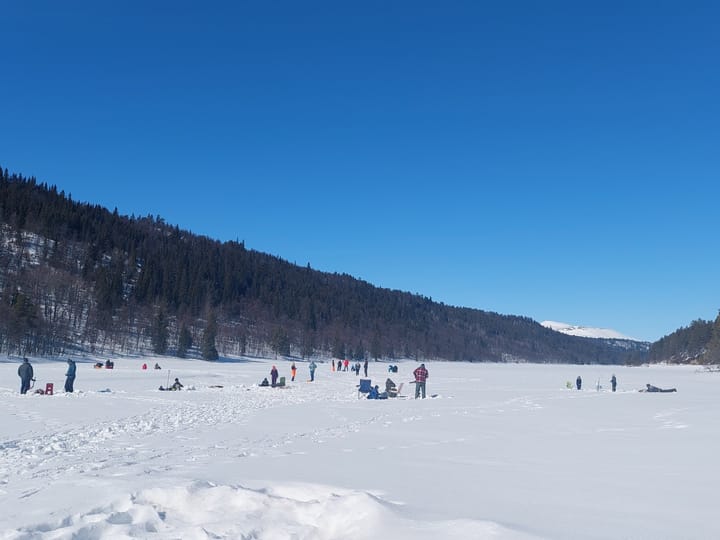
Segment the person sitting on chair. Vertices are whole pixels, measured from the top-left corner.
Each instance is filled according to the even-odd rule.
[[[386,392],[388,396],[388,397],[392,398],[397,397],[398,393],[397,387],[396,386],[394,382],[389,378],[386,381]]]
[[[184,386],[180,383],[178,378],[175,378],[174,383],[171,387],[171,390],[181,390],[183,387]]]
[[[371,388],[368,394],[367,399],[378,399],[379,397],[379,389],[378,385],[375,385],[375,386]]]

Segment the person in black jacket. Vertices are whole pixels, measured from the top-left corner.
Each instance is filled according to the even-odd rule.
[[[27,358],[23,358],[23,363],[19,366],[18,371],[18,375],[21,379],[21,385],[20,394],[26,394],[30,387],[34,374],[33,367],[29,362]]]
[[[576,380],[576,386],[577,390],[581,390],[582,384],[582,380],[580,376],[578,376]]]

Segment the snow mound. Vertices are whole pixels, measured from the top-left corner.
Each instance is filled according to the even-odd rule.
[[[144,538],[197,540],[216,539],[283,540],[373,540],[383,537],[427,540],[480,538],[497,539],[529,539],[533,537],[503,527],[495,523],[466,520],[428,522],[406,519],[401,516],[402,507],[368,492],[343,490],[332,487],[305,484],[277,485],[271,488],[258,490],[237,486],[221,486],[203,482],[184,487],[156,488],[147,489],[86,512],[60,518],[55,521],[17,530],[4,538],[8,540],[74,538]]]

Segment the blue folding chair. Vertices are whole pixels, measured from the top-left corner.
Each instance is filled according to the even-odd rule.
[[[358,398],[360,398],[360,394],[365,394],[369,393],[372,387],[371,384],[371,380],[369,379],[360,379],[360,383],[358,387]]]

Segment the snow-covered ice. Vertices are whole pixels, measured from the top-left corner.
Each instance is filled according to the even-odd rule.
[[[720,538],[720,524],[713,519],[718,472],[720,400],[716,399],[720,373],[702,372],[692,367],[647,366],[639,367],[448,363],[429,363],[428,391],[435,399],[358,400],[358,378],[350,372],[332,373],[329,363],[319,364],[316,383],[308,383],[307,364],[298,362],[300,381],[290,382],[289,361],[241,358],[211,363],[198,360],[117,358],[114,370],[93,369],[94,358],[79,359],[75,394],[62,393],[66,362],[33,359],[38,389],[53,381],[56,395],[19,394],[18,359],[0,358],[0,539],[306,539],[571,539],[697,539]],[[412,374],[416,362],[399,362],[399,373],[388,374],[387,364],[370,362],[369,377],[382,387],[388,375],[403,386],[405,397],[413,393]],[[284,390],[256,386],[275,363],[289,384]],[[677,393],[657,394],[638,392],[646,383],[679,389]],[[177,376],[187,389],[177,392],[158,391]],[[583,391],[565,388],[578,374],[584,378]],[[608,391],[612,372],[618,376],[618,393]],[[152,366],[157,359],[163,370],[140,370],[142,362]]]

